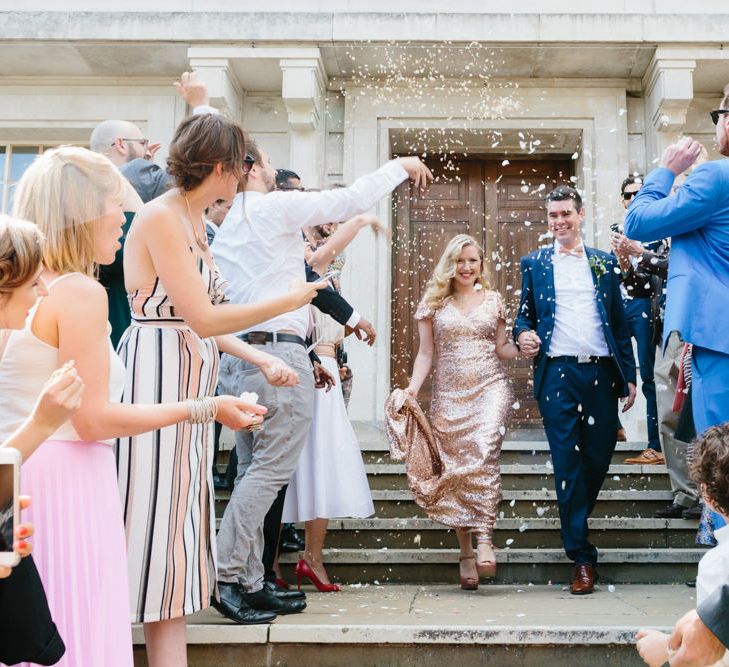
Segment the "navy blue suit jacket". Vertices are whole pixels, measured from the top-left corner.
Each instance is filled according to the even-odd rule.
[[[534,396],[539,399],[547,357],[555,322],[555,294],[553,264],[554,246],[549,246],[538,250],[521,259],[522,286],[520,307],[513,329],[514,341],[522,331],[535,330],[542,342],[539,353],[534,362]],[[621,396],[628,396],[628,383],[636,383],[636,369],[630,334],[619,286],[619,273],[615,257],[602,251],[585,246],[585,251],[588,258],[595,256],[604,261],[607,271],[598,279],[593,269],[591,273],[595,287],[596,301],[608,347],[615,362],[616,384],[622,390]]]

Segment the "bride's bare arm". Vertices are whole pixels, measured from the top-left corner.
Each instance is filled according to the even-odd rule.
[[[128,246],[136,244],[136,257],[145,249],[154,268],[178,314],[201,337],[215,336],[237,332],[308,304],[315,295],[317,290],[325,287],[327,283],[303,283],[281,297],[250,304],[232,304],[212,305],[195,263],[195,258],[189,248],[187,239],[180,228],[180,221],[159,204],[140,212],[131,228],[127,242]]]
[[[434,348],[432,318],[418,320],[419,344],[419,349],[413,365],[413,370],[411,379],[406,391],[414,396],[417,396],[432,367],[433,353]]]
[[[514,343],[506,336],[506,327],[504,319],[499,319],[497,329],[495,343],[495,348],[497,356],[502,360],[510,360],[519,357],[521,353]]]

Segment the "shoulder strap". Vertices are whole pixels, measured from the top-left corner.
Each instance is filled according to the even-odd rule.
[[[62,280],[71,276],[78,275],[84,275],[79,272],[73,272],[71,273],[63,274],[55,278],[46,285],[46,288],[49,290],[56,284]]]

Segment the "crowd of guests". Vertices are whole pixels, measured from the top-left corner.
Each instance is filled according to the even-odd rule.
[[[363,462],[345,407],[352,378],[342,344],[349,333],[371,346],[377,333],[340,292],[346,246],[366,227],[383,233],[379,220],[364,213],[405,180],[426,188],[433,176],[418,157],[397,158],[346,187],[307,191],[295,171],[275,170],[267,153],[235,122],[209,108],[205,87],[187,72],[175,86],[193,112],[176,128],[164,170],[152,161],[157,149],[132,122],[109,120],[95,128],[87,148],[63,147],[48,150],[27,169],[14,192],[13,216],[0,220],[0,392],[0,442],[21,452],[23,491],[34,499],[11,541],[26,556],[32,530],[36,549],[15,571],[1,571],[0,606],[27,594],[13,625],[4,628],[0,661],[79,666],[132,665],[130,620],[143,623],[149,665],[186,665],[185,616],[210,606],[239,624],[262,624],[307,608],[302,579],[327,592],[340,590],[325,571],[323,552],[329,518],[371,516],[374,511]],[[619,418],[636,400],[635,341],[646,409],[647,448],[627,464],[667,464],[675,497],[659,517],[701,517],[701,541],[718,545],[701,561],[697,583],[698,609],[679,621],[671,637],[641,630],[638,646],[647,664],[711,664],[721,660],[729,640],[729,558],[725,522],[729,507],[729,348],[725,337],[729,280],[729,161],[706,162],[700,144],[688,139],[666,150],[660,166],[646,177],[630,175],[621,186],[626,225],[613,228],[612,255],[585,245],[581,230],[585,215],[579,191],[561,185],[546,196],[546,215],[554,242],[522,258],[521,302],[509,337],[504,301],[492,285],[478,239],[460,234],[449,241],[416,312],[420,344],[408,387],[393,392],[386,405],[386,425],[394,457],[406,458],[410,489],[430,517],[456,530],[461,588],[472,591],[497,572],[493,533],[501,500],[500,451],[516,403],[502,362],[520,357],[534,359],[534,391],[550,446],[564,549],[574,566],[569,590],[578,596],[594,592],[599,552],[589,540],[588,521],[623,429]],[[284,524],[305,523],[302,555],[296,566],[297,590],[292,590],[277,568]],[[236,432],[229,476],[213,475],[220,431],[215,422]],[[729,156],[728,97],[713,114],[720,151]],[[214,485],[233,488],[216,538]],[[431,371],[434,385],[428,416],[416,400]],[[689,171],[688,179],[672,192],[675,178]]]

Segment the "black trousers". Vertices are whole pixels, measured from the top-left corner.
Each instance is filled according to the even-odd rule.
[[[289,485],[285,485],[281,489],[265,517],[263,529],[264,535],[264,547],[262,559],[265,571],[264,576],[264,581],[275,582],[276,576],[273,567],[279,547],[281,528],[281,522],[287,487]]]

